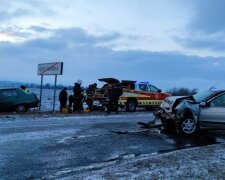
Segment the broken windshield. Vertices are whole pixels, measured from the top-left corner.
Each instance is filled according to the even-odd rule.
[[[203,92],[195,94],[196,95],[193,95],[194,100],[195,98],[196,103],[198,103],[198,104],[202,102],[212,95],[212,94],[216,93],[212,91],[203,91]]]

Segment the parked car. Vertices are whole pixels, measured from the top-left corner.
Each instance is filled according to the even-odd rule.
[[[108,102],[108,93],[110,90],[110,86],[113,84],[120,83],[123,89],[123,94],[121,95],[118,103],[121,108],[125,108],[126,110],[127,111],[132,112],[136,111],[137,106],[138,107],[151,108],[159,107],[160,105],[166,97],[171,96],[171,94],[167,93],[161,92],[161,89],[159,89],[153,85],[148,82],[144,82],[128,80],[124,80],[120,81],[114,78],[102,78],[104,79],[99,79],[99,81],[107,83],[100,89],[98,89],[94,95],[94,100],[99,100],[99,101],[103,106],[107,106]]]
[[[28,93],[23,90],[19,88],[0,88],[0,111],[3,112],[8,112],[12,111],[23,112],[27,111],[31,108],[34,108],[39,106],[39,101],[36,95],[31,93]]]
[[[171,129],[171,128],[175,129],[180,132],[187,135],[193,135],[201,129],[214,129],[216,130],[225,129],[225,90],[220,90],[216,91],[208,90],[209,91],[204,91],[191,96],[177,98],[173,103],[170,103],[170,107],[166,106],[167,109],[161,108],[163,109],[154,114],[159,118],[160,118],[166,129]],[[172,111],[168,111],[168,107],[172,109]]]

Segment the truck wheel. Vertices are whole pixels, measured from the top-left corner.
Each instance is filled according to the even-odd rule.
[[[22,113],[26,112],[26,108],[25,105],[21,105],[23,104],[19,105],[18,105],[16,109],[16,112],[21,113]]]
[[[136,110],[137,104],[135,100],[128,100],[126,104],[126,111],[131,112],[137,111]]]

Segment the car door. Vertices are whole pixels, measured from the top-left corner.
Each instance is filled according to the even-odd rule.
[[[215,129],[225,129],[225,94],[223,94],[209,101],[209,105],[207,106],[202,106],[200,107],[199,118],[200,126]]]
[[[154,87],[156,86],[150,85],[148,87],[150,92],[154,95],[154,99],[156,100],[161,99],[160,94],[158,91],[159,91],[158,88]]]
[[[1,108],[5,111],[9,111],[15,108],[17,99],[18,98],[17,93],[15,89],[5,89],[1,91],[2,98],[3,102],[3,108]]]

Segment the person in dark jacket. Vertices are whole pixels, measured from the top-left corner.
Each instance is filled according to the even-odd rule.
[[[94,84],[90,84],[86,91],[87,94],[93,95],[94,94],[97,87],[97,85],[95,82]]]
[[[69,101],[69,108],[72,108],[74,100],[73,99],[73,95],[69,95],[69,99],[68,97]]]
[[[73,105],[73,112],[79,111],[77,112],[79,112],[83,110],[82,104],[82,100],[84,99],[83,93],[82,95],[83,89],[82,90],[81,85],[82,81],[80,80],[79,80],[75,83],[73,90],[74,94],[73,95],[74,102]]]
[[[121,86],[118,82],[118,84],[112,86],[112,87],[109,94],[109,103],[107,109],[107,113],[111,113],[109,112],[114,109],[117,114],[118,112],[118,108],[119,108],[118,104],[119,98],[123,93],[123,91]]]
[[[60,111],[61,111],[63,107],[67,107],[67,89],[65,86],[62,91],[61,89],[59,96],[60,106]]]
[[[86,104],[87,102],[89,110],[93,110],[93,96],[97,87],[97,85],[95,82],[94,84],[90,84],[86,91],[87,95]]]

